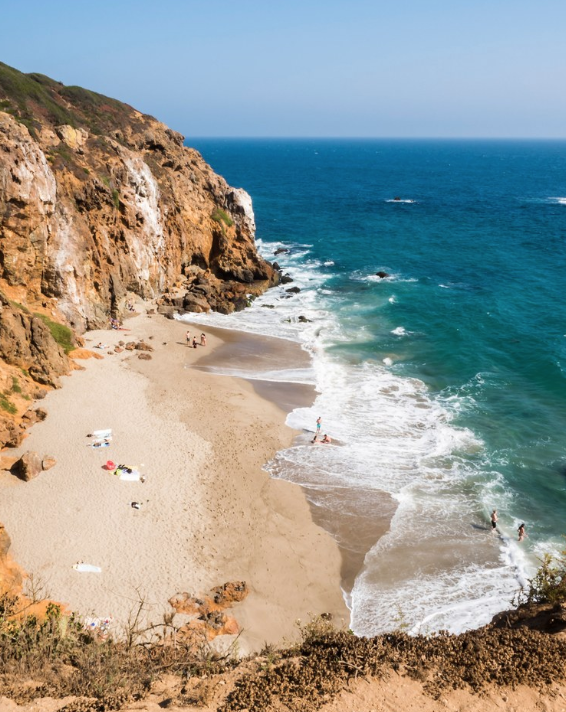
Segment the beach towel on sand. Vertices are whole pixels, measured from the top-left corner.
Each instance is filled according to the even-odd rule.
[[[117,468],[115,472],[119,479],[125,481],[142,481],[142,475],[138,470],[130,468]]]
[[[100,567],[93,565],[80,562],[73,564],[72,568],[80,572],[84,572],[99,573],[103,570]]]
[[[112,429],[108,428],[109,429],[105,429],[97,430],[93,431],[91,435],[96,438],[101,439],[103,439],[111,437],[112,433]]]

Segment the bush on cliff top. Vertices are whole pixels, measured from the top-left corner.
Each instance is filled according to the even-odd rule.
[[[29,128],[32,133],[43,121],[54,126],[65,124],[75,127],[84,127],[96,134],[101,134],[127,123],[131,124],[135,116],[131,107],[119,101],[77,86],[66,86],[44,75],[36,73],[25,74],[5,64],[0,61],[0,110],[10,114]]]

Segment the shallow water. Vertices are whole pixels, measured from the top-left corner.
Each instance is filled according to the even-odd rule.
[[[312,366],[246,362],[257,379],[314,383],[318,393],[314,406],[294,409],[287,421],[299,430],[313,430],[317,415],[340,446],[312,447],[306,437],[268,463],[270,473],[304,485],[318,518],[351,555],[343,571],[354,631],[368,635],[404,624],[409,630],[462,630],[480,625],[505,606],[536,565],[537,554],[560,547],[566,501],[566,308],[564,296],[566,280],[566,142],[348,141],[203,141],[191,142],[231,184],[245,187],[254,199],[260,248],[269,260],[280,246],[290,251],[275,258],[303,291],[290,298],[283,287],[271,290],[238,315],[199,316],[196,321],[299,341],[312,358]],[[489,532],[489,513],[494,506],[500,511],[500,537]],[[529,537],[521,546],[516,541],[516,527],[525,520]],[[377,540],[393,513],[388,501],[396,506],[388,533]],[[375,275],[379,269],[391,275],[383,280]],[[297,323],[300,314],[312,321]]]

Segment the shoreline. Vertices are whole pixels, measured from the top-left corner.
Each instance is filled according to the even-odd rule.
[[[87,349],[100,341],[114,346],[119,340],[144,339],[155,347],[151,360],[138,360],[136,351],[85,361],[85,370],[76,372],[42,402],[50,416],[34,426],[24,444],[14,454],[30,450],[55,456],[58,465],[27,484],[5,474],[0,477],[2,496],[0,518],[12,538],[11,556],[30,574],[45,580],[51,596],[84,615],[110,616],[123,625],[138,589],[145,597],[152,616],[167,610],[167,599],[184,590],[199,596],[211,587],[233,580],[247,580],[251,590],[249,597],[231,609],[244,631],[238,642],[244,653],[297,635],[295,619],[330,611],[338,622],[349,615],[340,591],[340,556],[334,540],[314,524],[303,491],[289,483],[273,479],[261,468],[277,451],[291,444],[293,433],[284,423],[286,413],[243,379],[210,374],[194,368],[204,349],[187,349],[184,336],[188,324],[145,313],[127,320],[131,332],[98,331],[85,333]],[[109,459],[137,466],[147,477],[146,484],[122,482],[100,468]],[[84,436],[93,429],[112,427],[115,435],[110,447],[92,450]],[[102,574],[79,574],[70,567],[80,559],[102,567]],[[207,354],[221,346],[221,338],[207,329]],[[130,508],[129,500],[145,501],[140,512]],[[245,341],[246,335],[235,331],[237,341]]]

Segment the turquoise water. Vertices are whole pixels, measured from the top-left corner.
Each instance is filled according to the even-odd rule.
[[[243,187],[253,196],[261,252],[290,272],[303,291],[290,299],[281,287],[263,296],[245,313],[227,318],[213,317],[214,323],[296,339],[313,355],[313,372],[289,377],[314,382],[320,394],[314,407],[291,413],[288,423],[311,431],[317,414],[342,447],[317,449],[300,442],[269,465],[272,474],[305,484],[315,505],[337,512],[345,506],[339,491],[348,490],[348,507],[352,507],[352,531],[342,545],[355,549],[355,509],[367,512],[372,492],[387,492],[399,504],[388,534],[367,551],[364,566],[347,596],[355,632],[371,633],[389,629],[401,620],[414,630],[446,628],[456,631],[482,624],[506,605],[544,551],[559,549],[566,530],[566,276],[566,142],[266,140],[201,140],[190,142],[230,184]],[[500,537],[493,536],[486,527],[492,507],[500,509]],[[522,520],[530,537],[519,546],[514,532]],[[391,275],[383,280],[374,275],[379,269]],[[272,257],[278,246],[291,252]],[[298,324],[299,313],[312,321]],[[276,373],[257,376],[284,378]]]

